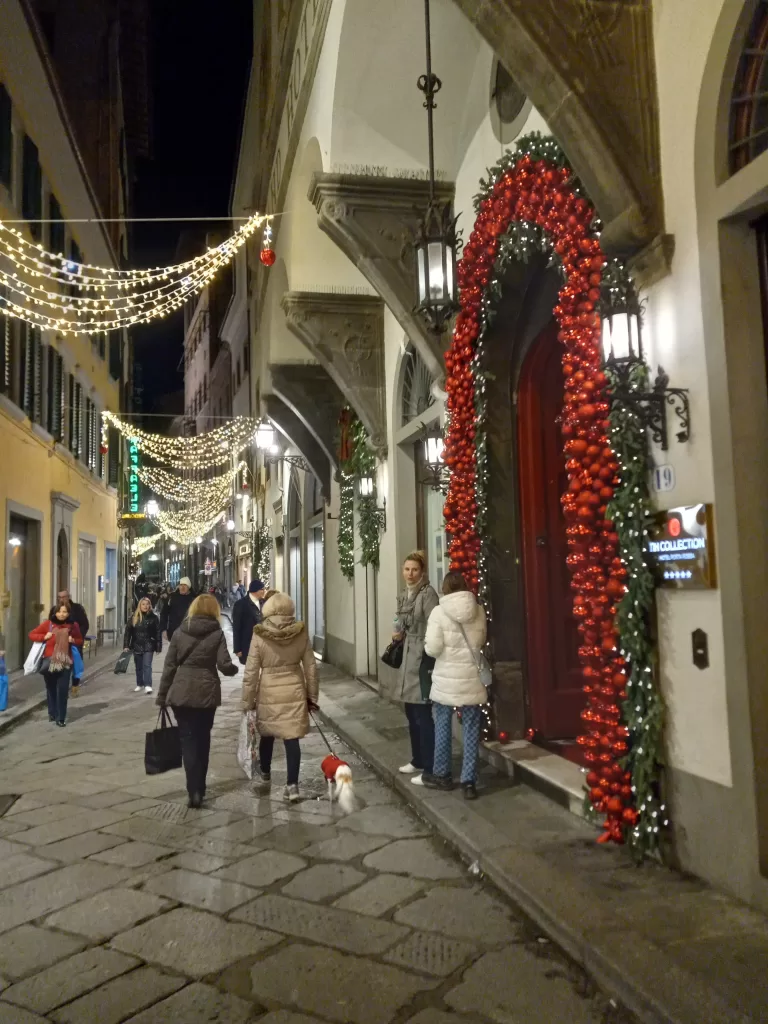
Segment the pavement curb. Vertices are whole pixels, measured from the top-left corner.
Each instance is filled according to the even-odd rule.
[[[584,926],[578,926],[558,912],[554,895],[559,893],[573,906],[585,902],[579,893],[563,891],[568,882],[559,884],[557,878],[541,870],[539,859],[529,854],[513,860],[515,870],[504,864],[505,849],[487,847],[478,842],[468,828],[462,829],[445,814],[438,794],[431,792],[429,800],[380,758],[355,732],[354,721],[351,729],[338,719],[348,717],[343,711],[335,717],[328,705],[338,706],[332,698],[323,697],[321,692],[320,718],[349,746],[465,859],[474,864],[554,942],[583,967],[605,993],[620,1002],[646,1024],[752,1024],[753,1018],[738,1013],[699,979],[670,963],[661,949],[620,921],[608,936],[595,927],[591,912],[594,908],[584,904]],[[544,883],[535,888],[530,882],[532,876]],[[369,727],[360,724],[360,731],[370,732]]]

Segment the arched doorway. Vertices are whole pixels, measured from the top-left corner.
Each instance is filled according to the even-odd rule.
[[[523,363],[518,384],[518,464],[521,522],[521,543],[526,634],[526,670],[530,725],[542,740],[572,740],[580,730],[580,712],[584,705],[581,672],[577,654],[580,641],[573,614],[566,555],[566,527],[560,500],[567,485],[559,423],[563,402],[563,380],[556,324],[552,320],[532,343]]]
[[[59,531],[57,538],[56,549],[56,565],[57,593],[69,589],[69,547],[67,535],[65,530],[62,526]]]

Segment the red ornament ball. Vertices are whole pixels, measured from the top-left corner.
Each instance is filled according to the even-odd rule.
[[[265,248],[260,251],[259,258],[263,265],[270,267],[275,263],[276,258],[276,254],[274,250],[270,248]]]

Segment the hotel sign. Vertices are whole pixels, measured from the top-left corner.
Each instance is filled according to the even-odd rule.
[[[656,573],[657,586],[668,589],[689,590],[711,589],[716,587],[716,574],[712,506],[707,503],[673,508],[659,514],[647,544],[647,551]]]
[[[128,507],[128,512],[134,515],[140,511],[140,484],[138,475],[139,461],[139,451],[135,441],[131,439],[128,443],[129,462],[128,485],[129,498]]]

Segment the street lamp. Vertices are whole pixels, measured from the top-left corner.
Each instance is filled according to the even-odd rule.
[[[203,543],[203,537],[200,535],[199,534],[196,538],[196,542],[198,545]]]
[[[423,448],[424,464],[428,475],[420,482],[432,489],[438,491],[444,489],[446,468],[444,460],[444,440],[442,432],[437,424],[431,428],[427,428],[422,436],[421,441]]]
[[[235,530],[235,522],[233,519],[229,519],[226,524],[226,529],[231,532]]]
[[[373,478],[369,476],[366,476],[359,479],[358,484],[359,497],[371,497],[374,495],[375,487],[375,482]]]
[[[177,549],[177,545],[172,543],[171,545],[170,543],[170,550],[172,551],[176,551]]]
[[[267,451],[272,451],[276,445],[276,433],[270,422],[260,422],[257,428],[255,436],[255,441],[257,448]]]
[[[146,514],[151,517],[157,516],[160,510],[158,502],[153,499],[147,502],[145,508]]]
[[[433,113],[436,106],[435,97],[442,86],[441,80],[432,72],[431,59],[430,0],[425,1],[426,74],[419,77],[417,85],[425,97],[424,105],[427,111],[428,136],[429,202],[414,244],[416,260],[416,280],[418,301],[416,311],[424,314],[432,331],[442,335],[446,322],[457,309],[456,294],[456,254],[457,242],[456,223],[450,203],[438,202],[435,192]]]

